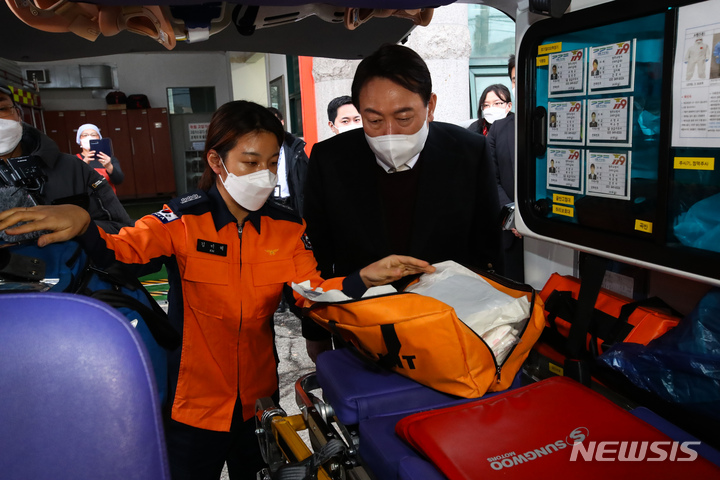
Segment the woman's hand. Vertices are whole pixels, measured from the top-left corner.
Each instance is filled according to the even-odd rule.
[[[82,160],[87,164],[89,164],[95,157],[95,151],[83,151],[81,155],[82,155]]]
[[[96,155],[98,160],[106,170],[108,174],[112,174],[113,170],[113,166],[111,162],[111,157],[104,153],[105,152],[100,152]]]
[[[13,208],[0,213],[0,230],[9,235],[17,235],[39,231],[48,230],[53,231],[38,238],[38,246],[42,247],[49,244],[69,240],[85,232],[91,221],[90,215],[83,208],[73,205],[48,205],[25,208]],[[21,222],[28,222],[23,225],[12,227]]]
[[[421,273],[433,273],[436,269],[425,261],[417,259],[413,257],[397,255],[391,255],[380,260],[361,269],[359,273],[366,287],[384,285],[400,279],[405,276]]]

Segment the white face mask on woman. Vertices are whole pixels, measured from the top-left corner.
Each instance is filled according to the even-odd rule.
[[[502,107],[493,107],[495,106],[486,108],[482,112],[484,117],[487,122],[491,124],[498,120],[506,118],[507,112],[506,108]]]
[[[226,180],[221,180],[225,188],[232,198],[242,207],[250,211],[256,211],[261,208],[273,191],[277,183],[277,175],[273,173],[268,169],[241,176],[228,172],[223,161],[221,162],[227,174]]]
[[[23,130],[21,122],[14,120],[4,119],[0,119],[0,155],[5,155],[11,153],[17,146],[20,142]]]
[[[371,149],[379,160],[389,168],[396,169],[405,164],[416,155],[422,151],[426,142],[429,130],[427,121],[425,121],[419,131],[414,134],[409,135],[395,134],[371,137],[365,133],[365,136]]]

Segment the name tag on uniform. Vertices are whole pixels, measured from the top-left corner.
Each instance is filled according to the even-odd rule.
[[[212,242],[207,240],[197,239],[197,251],[200,252],[207,253],[215,255],[223,256],[223,257],[227,256],[227,245],[225,244]]]

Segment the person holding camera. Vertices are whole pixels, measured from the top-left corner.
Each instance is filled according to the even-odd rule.
[[[124,173],[120,167],[120,163],[117,158],[102,151],[95,151],[90,144],[90,140],[99,140],[103,138],[98,127],[96,125],[88,123],[80,126],[77,131],[76,140],[77,144],[81,146],[82,152],[76,155],[87,164],[94,168],[100,174],[106,178],[115,193],[117,193],[116,186],[121,184],[124,180]]]
[[[28,171],[30,175],[36,177],[20,183],[6,186],[25,188],[37,204],[76,204],[87,210],[93,220],[107,232],[116,233],[123,227],[133,223],[106,179],[84,162],[78,162],[74,155],[67,153],[61,153],[56,143],[43,133],[22,121],[21,110],[14,100],[14,95],[8,86],[0,85],[0,161],[7,166],[11,164],[8,160],[26,157],[39,167]],[[0,204],[0,210],[8,209],[16,205]]]

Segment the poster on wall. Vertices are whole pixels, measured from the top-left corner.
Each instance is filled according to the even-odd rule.
[[[583,192],[583,163],[584,151],[576,149],[554,148],[548,148],[547,153],[547,179],[546,186],[548,190],[554,190],[579,194]]]
[[[587,144],[598,146],[632,146],[632,138],[633,97],[615,97],[617,98],[594,99],[588,100],[587,129]]]
[[[548,102],[548,122],[547,126],[548,136],[548,143],[560,145],[584,145],[583,133],[584,121],[584,101],[564,101],[562,102]]]
[[[674,65],[673,86],[672,147],[720,147],[720,0],[711,0],[679,8],[676,50]]]
[[[633,90],[634,86],[635,62],[635,39],[616,43],[589,48],[589,58],[588,93],[592,94],[622,92],[628,92]]]
[[[549,54],[548,73],[548,97],[559,97],[585,94],[586,90],[585,73],[586,75],[585,49]]]
[[[630,198],[630,186],[629,179],[631,171],[631,152],[627,151],[620,153],[614,153],[595,151],[589,150],[586,155],[586,165],[585,170],[587,179],[586,184],[586,194],[589,196],[595,196],[629,200]]]
[[[200,151],[204,150],[207,133],[209,126],[208,122],[202,123],[188,123],[188,139],[194,150]]]

